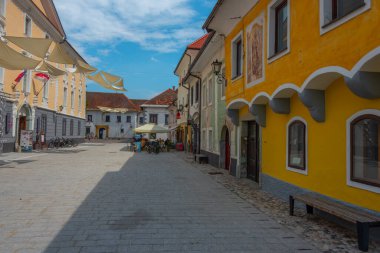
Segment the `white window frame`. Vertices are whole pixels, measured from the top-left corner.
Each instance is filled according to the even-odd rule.
[[[231,76],[231,80],[234,81],[238,80],[242,78],[244,73],[244,40],[243,31],[240,31],[233,39],[231,42],[231,72],[232,70]],[[236,71],[235,61],[236,53],[236,42],[239,40],[241,40],[241,63],[241,74],[238,76],[234,76],[234,74]]]
[[[371,9],[371,0],[364,0],[365,4],[364,6],[343,17],[336,21],[326,25],[325,24],[326,3],[328,1],[332,1],[330,0],[319,0],[320,12],[319,10],[320,22],[320,35],[322,35],[338,27],[352,19],[367,11]]]
[[[25,13],[24,18],[24,34],[28,37],[32,37],[32,32],[33,22],[31,17]],[[27,30],[27,25],[26,20],[29,19],[30,21],[30,32],[28,35]]]
[[[351,180],[351,123],[360,116],[369,114],[374,115],[380,117],[380,110],[374,109],[368,109],[357,112],[349,118],[347,119],[346,124],[346,182],[348,186],[361,189],[366,190],[371,192],[380,193],[380,187],[373,186],[357,182]]]
[[[301,117],[296,116],[289,120],[286,127],[286,169],[289,171],[294,172],[308,176],[308,125],[306,120]],[[305,170],[298,169],[290,167],[289,162],[289,158],[288,160],[289,154],[289,126],[296,121],[300,121],[304,123],[305,125]]]
[[[212,106],[213,102],[214,93],[213,90],[213,78],[211,74],[211,77],[208,78],[207,85],[207,91],[208,89],[207,96],[207,102],[208,106]]]
[[[282,57],[290,53],[290,43],[291,37],[290,39],[291,18],[291,14],[290,10],[291,6],[291,0],[287,0],[287,6],[288,4],[287,11],[288,18],[287,31],[287,49],[282,52],[276,54],[274,53],[275,49],[275,43],[276,43],[275,39],[276,35],[275,36],[276,18],[276,7],[277,7],[285,0],[272,0],[268,6],[268,10],[267,35],[268,36],[267,41],[267,58],[268,64],[273,62]]]

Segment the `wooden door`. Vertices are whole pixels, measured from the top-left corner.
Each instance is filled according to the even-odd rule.
[[[249,123],[248,121],[248,130],[247,151],[247,177],[255,181],[255,182],[259,182],[259,143],[258,139],[259,135],[259,128],[258,124],[254,121],[250,121]]]
[[[19,119],[18,135],[18,142],[20,145],[21,132],[22,130],[26,130],[27,129],[26,120],[26,116],[20,116]]]

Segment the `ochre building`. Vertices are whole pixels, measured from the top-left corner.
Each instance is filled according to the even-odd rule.
[[[6,98],[5,111],[2,116],[4,127],[3,137],[4,143],[3,152],[19,150],[21,130],[33,130],[33,143],[40,142],[43,134],[45,143],[56,137],[62,137],[71,138],[79,141],[83,139],[85,126],[85,109],[86,79],[83,74],[72,73],[73,65],[54,64],[54,67],[65,70],[66,74],[57,78],[51,77],[46,84],[36,79],[34,75],[40,71],[28,70],[18,84],[14,81],[23,70],[8,70],[0,67],[0,88],[2,93]],[[9,36],[39,38],[49,38],[61,44],[67,54],[74,59],[85,61],[77,52],[66,39],[66,35],[53,2],[49,0],[0,0],[0,30],[1,36]],[[11,47],[20,53],[24,51],[3,38],[2,39]],[[29,54],[24,52],[25,56]]]

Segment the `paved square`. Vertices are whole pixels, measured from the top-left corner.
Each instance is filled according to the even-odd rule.
[[[281,226],[194,167],[180,158],[174,153],[164,153],[157,155],[150,155],[145,153],[133,155],[122,150],[124,144],[109,144],[102,146],[81,146],[77,152],[58,152],[46,154],[9,154],[0,158],[3,162],[0,167],[0,252],[71,252],[256,252],[318,252],[313,247],[290,231]]]

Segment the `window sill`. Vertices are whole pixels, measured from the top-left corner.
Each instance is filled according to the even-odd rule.
[[[231,79],[232,85],[233,83],[233,82],[237,81],[243,78],[243,74],[242,74],[239,76],[234,77]]]
[[[270,56],[267,60],[268,60],[268,64],[273,62],[286,55],[290,52],[290,49],[288,48],[285,49],[280,51]]]
[[[378,187],[362,183],[354,181],[352,181],[349,177],[347,180],[347,184],[348,186],[364,190],[376,193],[380,193],[380,187]]]
[[[289,167],[288,165],[287,170],[289,171],[301,174],[307,176],[308,174],[308,172],[306,168],[305,170]]]

